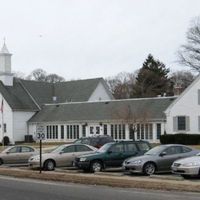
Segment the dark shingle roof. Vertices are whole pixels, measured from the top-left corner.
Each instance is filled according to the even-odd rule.
[[[77,102],[88,101],[89,98],[96,88],[99,83],[102,79],[103,78],[96,78],[96,79],[78,80],[74,81],[62,82],[55,83],[55,97],[56,95],[59,99],[57,100],[60,102]]]
[[[37,106],[27,93],[23,88],[20,82],[16,79],[14,79],[13,82],[13,86],[4,86],[2,82],[0,80],[0,91],[3,96],[6,100],[7,102],[13,110],[18,110],[31,111],[35,111],[39,110],[38,106]]]
[[[26,89],[34,99],[40,106],[46,103],[52,103],[53,89],[53,83],[43,82],[27,80],[21,80],[22,83]]]
[[[2,82],[0,84],[0,91],[10,106],[14,110],[30,110],[32,111],[39,110],[43,104],[53,103],[53,96],[57,96],[57,103],[61,103],[73,101],[74,102],[79,102],[88,101],[90,97],[96,88],[100,81],[104,84],[104,80],[101,78],[81,80],[64,82],[59,82],[54,84],[52,83],[42,82],[27,80],[23,80],[15,78],[13,80],[13,86],[4,86]],[[110,93],[108,90],[108,94]]]
[[[33,116],[28,122],[57,122],[78,121],[92,121],[94,120],[99,121],[103,121],[119,119],[138,118],[145,117],[152,120],[157,120],[155,119],[164,120],[165,118],[164,111],[172,102],[176,98],[172,97],[167,97],[163,98],[152,98],[138,99],[120,100],[116,100],[104,102],[96,102],[78,103],[74,103],[51,105],[47,105],[43,107],[43,109]]]

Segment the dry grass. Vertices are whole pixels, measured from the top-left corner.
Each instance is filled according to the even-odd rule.
[[[77,174],[73,173],[69,173],[47,172],[43,172],[40,175],[38,171],[36,171],[17,169],[0,168],[0,174],[2,175],[6,175],[21,178],[28,178],[44,180],[49,181],[60,181],[65,182],[85,184],[94,185],[103,185],[115,187],[138,188],[148,189],[165,190],[183,191],[196,192],[200,192],[200,182],[182,181],[151,179],[147,177],[130,177],[126,176],[120,177],[115,177],[103,175],[88,174],[82,173]]]

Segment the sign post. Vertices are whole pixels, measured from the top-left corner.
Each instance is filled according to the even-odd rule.
[[[37,131],[36,129],[37,133],[37,138],[40,142],[40,173],[42,173],[42,140],[44,140],[45,139],[44,126],[40,125],[38,126],[37,127]]]

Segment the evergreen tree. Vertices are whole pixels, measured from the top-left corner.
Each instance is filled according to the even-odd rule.
[[[142,68],[140,69],[136,78],[136,82],[133,97],[154,97],[160,95],[169,94],[169,93],[168,89],[170,85],[170,81],[168,78],[169,69],[167,69],[163,63],[158,60],[155,60],[153,56],[150,53],[147,58],[143,64]]]

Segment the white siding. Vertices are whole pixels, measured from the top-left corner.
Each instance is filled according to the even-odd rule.
[[[14,137],[14,141],[24,141],[24,136],[28,134],[27,123],[27,121],[36,113],[34,112],[22,112],[16,111],[14,112],[13,113],[13,127]]]
[[[71,139],[67,138],[67,131],[66,127],[68,126],[79,125],[79,137],[82,137],[82,125],[85,124],[85,120],[84,122],[71,123],[67,122],[59,123],[44,123],[45,128],[46,140],[45,138],[44,142],[72,142],[76,139],[74,138]],[[95,121],[97,122],[87,122],[86,131],[86,137],[96,135],[95,130],[96,126],[100,128],[99,135],[104,135],[103,126],[105,123],[107,126],[107,135],[110,135],[111,137],[111,125],[120,125],[124,124],[125,126],[125,139],[123,139],[121,136],[121,139],[119,139],[119,131],[117,131],[117,138],[114,138],[117,140],[130,140],[129,127],[129,125],[125,123],[122,123],[118,121],[108,122],[99,122]],[[161,135],[163,135],[164,134],[165,124],[164,122],[153,122],[152,125],[152,133],[153,137],[152,139],[146,138],[145,129],[144,130],[144,137],[143,139],[148,141],[151,143],[158,143],[160,142],[158,138],[157,140],[157,128],[156,124],[158,123],[161,124]],[[58,125],[58,136],[57,140],[56,138],[47,139],[46,125],[47,126],[52,126],[54,125]],[[33,135],[33,137],[36,141],[36,123],[29,123],[29,134]],[[64,139],[61,139],[60,137],[61,131],[60,126],[63,125],[64,125]],[[90,134],[90,127],[93,127],[94,129],[94,134]],[[137,134],[135,131],[135,138],[137,141]],[[140,131],[140,136],[139,141],[141,138],[141,133]],[[114,135],[115,137],[115,133],[114,131]]]
[[[111,98],[108,93],[103,84],[100,82],[95,90],[90,97],[88,101],[92,101],[107,100],[111,100]]]
[[[198,97],[200,86],[200,77],[198,77],[194,83],[187,89],[186,90],[175,103],[175,104],[169,107],[166,111],[167,122],[166,127],[166,132],[169,134],[174,134],[179,132],[182,133],[189,133],[198,134],[200,133],[199,128],[198,121],[198,117],[200,112],[199,97]],[[176,117],[178,116],[186,116],[190,124],[188,124],[188,127],[186,131],[176,131],[176,127],[174,127],[174,119],[178,118]]]
[[[10,140],[11,143],[15,142],[13,140],[13,113],[11,108],[8,104],[4,98],[3,103],[3,112],[4,113],[0,112],[0,142],[2,142],[3,136],[3,124],[4,122],[5,125],[6,123],[6,129],[7,129],[5,133],[4,132],[4,136],[8,136]],[[2,103],[2,96],[0,93],[0,107]],[[3,119],[3,121],[2,123],[2,119]]]

